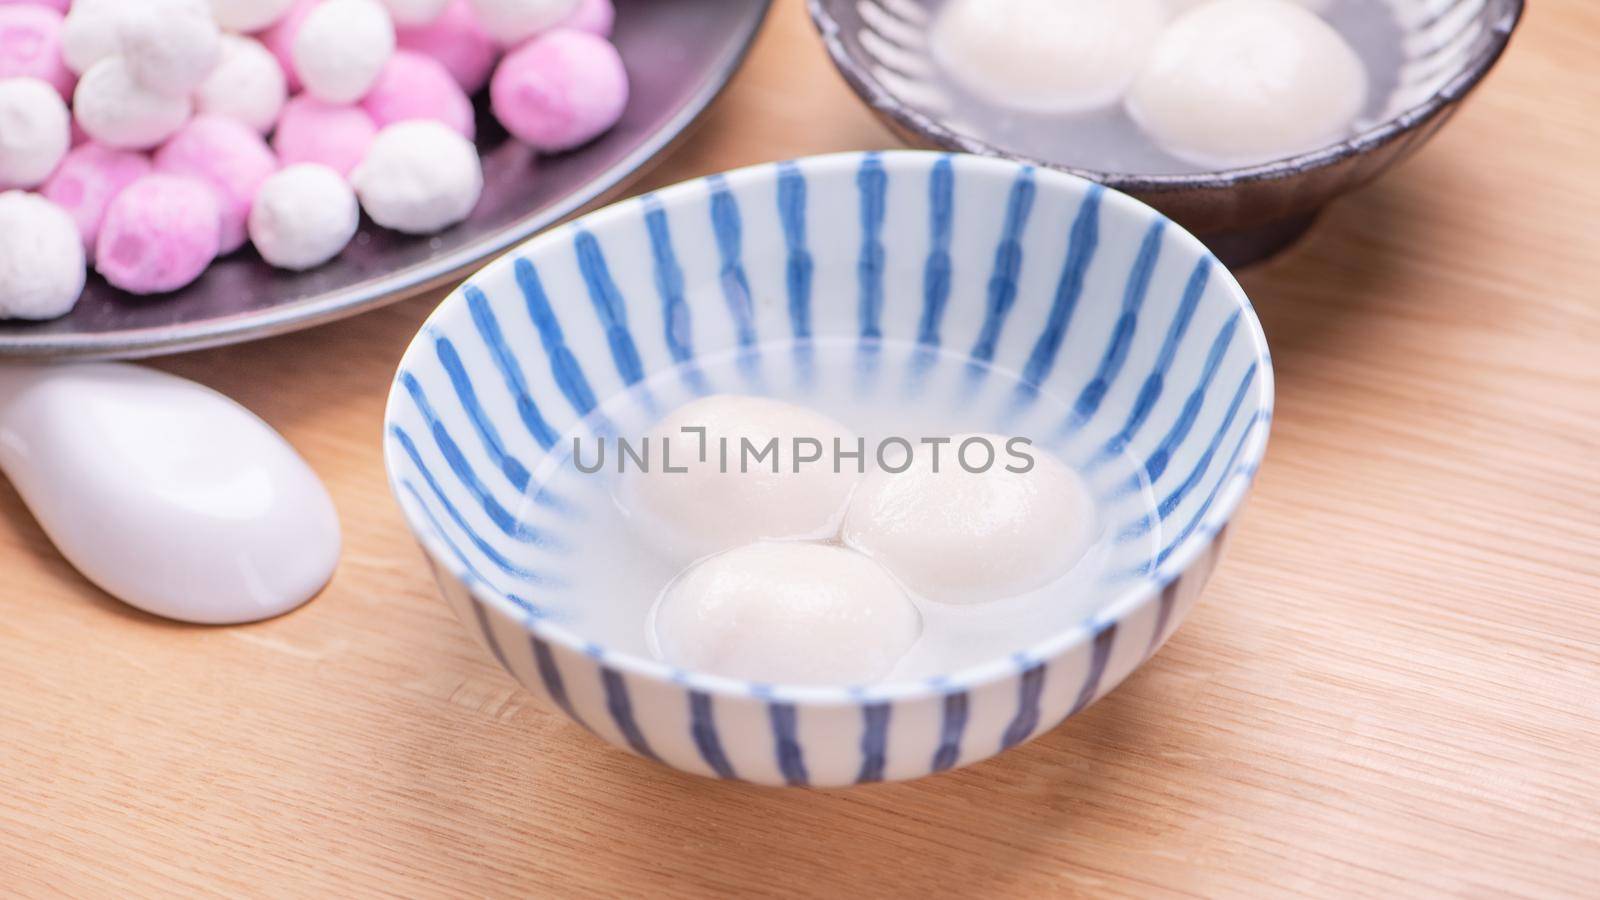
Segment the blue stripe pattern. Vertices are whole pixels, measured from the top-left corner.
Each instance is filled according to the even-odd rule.
[[[557,441],[557,434],[545,420],[529,392],[524,374],[514,355],[506,343],[498,323],[483,292],[474,285],[465,285],[463,291],[474,325],[503,379],[505,386],[513,395],[521,421],[542,449],[549,449]]]
[[[1026,165],[1017,173],[1008,200],[1002,235],[994,254],[993,268],[988,281],[986,311],[982,327],[969,355],[974,361],[987,364],[993,360],[1002,327],[1015,301],[1023,259],[1021,236],[1028,222],[1035,194],[1034,169]],[[987,371],[987,367],[978,367],[975,372]]]
[[[1027,739],[1039,725],[1040,701],[1046,669],[1045,663],[1039,662],[1026,667],[1022,670],[1018,686],[1018,707],[1014,717],[1003,733],[1000,749],[1008,749]]]
[[[644,375],[638,351],[628,329],[625,303],[612,278],[603,252],[594,236],[585,229],[577,228],[574,244],[580,270],[593,305],[604,328],[614,363],[623,382],[632,385],[643,379]]]
[[[931,765],[930,772],[942,772],[952,767],[959,757],[962,739],[967,723],[969,704],[968,694],[964,691],[955,691],[944,695],[942,703],[942,716],[938,746]]]
[[[862,706],[863,728],[861,743],[862,764],[856,778],[856,783],[869,783],[883,780],[886,761],[888,727],[892,708],[888,703],[867,703]]]
[[[658,400],[722,391],[700,360],[735,353],[750,393],[781,384],[811,385],[812,341],[853,340],[874,359],[881,342],[915,342],[907,384],[917,403],[939,402],[925,388],[949,385],[954,403],[993,403],[996,418],[1042,412],[1041,392],[1065,393],[1067,412],[1048,417],[1057,441],[1103,498],[1109,529],[1107,591],[1144,591],[1138,640],[1144,657],[1157,650],[1213,567],[1233,498],[1255,472],[1270,419],[1270,366],[1257,324],[1232,280],[1187,237],[1166,234],[1165,219],[1102,188],[1047,171],[970,157],[885,151],[820,165],[795,160],[651,194],[542,237],[468,283],[442,305],[400,365],[384,433],[395,492],[452,597],[469,592],[460,616],[498,661],[585,729],[609,720],[603,736],[644,756],[722,778],[832,787],[944,771],[1023,742],[1094,702],[1128,672],[1111,660],[1126,629],[1121,618],[1082,623],[1081,634],[1021,647],[1011,660],[911,685],[797,689],[733,684],[639,660],[623,667],[582,628],[605,619],[584,606],[609,599],[577,596],[551,566],[569,563],[570,507],[539,490],[567,434],[586,428],[608,432],[597,411],[619,387],[647,383]],[[997,369],[1021,373],[1018,389],[991,390],[976,376],[950,383],[926,376],[941,346],[965,349],[972,374]],[[662,328],[638,328],[639,314],[662,313]],[[778,355],[759,342],[762,336],[789,341]],[[986,211],[958,233],[955,215]],[[859,371],[815,373],[822,377],[865,380]],[[801,734],[815,696],[828,699]],[[752,724],[771,742],[746,745]],[[681,381],[649,381],[677,366]],[[1139,475],[1110,474],[1123,458]]]
[[[650,759],[660,761],[658,757],[645,738],[633,714],[632,705],[626,683],[619,672],[602,664],[600,670],[607,708],[613,720],[630,748],[640,755]]]
[[[885,212],[887,177],[877,154],[868,153],[863,158],[857,177],[860,225],[862,237],[857,266],[859,289],[858,319],[860,337],[865,341],[876,341],[882,338],[881,324],[885,251],[881,239]]]
[[[691,690],[689,694],[691,723],[691,734],[701,757],[720,778],[731,780],[737,777],[718,736],[714,719],[712,698],[706,692]]]
[[[797,736],[797,714],[795,705],[790,703],[770,702],[767,707],[773,733],[774,745],[780,771],[786,783],[791,786],[804,786],[810,781],[804,761],[802,748]]]
[[[1160,252],[1165,220],[1157,219],[1147,230],[1125,288],[1122,310],[1096,372],[1080,393],[1074,406],[1069,428],[1074,429],[1086,424],[1096,413],[1126,360],[1137,326],[1139,312],[1144,302]]]

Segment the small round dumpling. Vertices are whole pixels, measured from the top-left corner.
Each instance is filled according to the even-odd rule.
[[[1254,165],[1318,149],[1347,137],[1368,96],[1368,76],[1360,58],[1336,30],[1308,10],[1287,0],[1214,0],[1181,16],[1166,30],[1125,100],[1132,119],[1168,153],[1198,165],[1221,168]]]
[[[616,124],[626,108],[630,90],[627,73],[619,53],[605,38],[573,29],[557,29],[534,39],[506,56],[491,79],[490,93],[493,112],[504,127],[519,140],[542,152],[553,153],[572,149],[590,141]]]
[[[152,164],[147,155],[135,151],[119,150],[88,142],[73,148],[41,189],[41,193],[66,211],[74,220],[82,238],[86,253],[91,259],[102,221],[110,204],[124,188],[151,172]]]
[[[203,83],[218,61],[221,50],[221,32],[205,7],[194,9],[176,0],[144,1],[121,11],[121,52],[134,79],[149,90],[168,96],[180,97],[189,95]]]
[[[155,294],[173,291],[188,285],[202,274],[218,253],[221,215],[216,194],[206,183],[189,177],[157,173],[143,177],[122,191],[110,205],[97,238],[96,270],[114,286],[135,294]]]
[[[15,187],[34,187],[45,181],[59,164],[69,149],[71,141],[70,114],[58,93],[47,82],[31,77],[0,79],[0,189]]]
[[[293,41],[292,55],[295,72],[308,93],[328,103],[350,103],[360,100],[372,87],[395,49],[396,38],[393,24],[385,8],[375,0],[326,0],[306,14]]]
[[[158,145],[180,129],[192,113],[193,105],[190,98],[166,96],[148,89],[134,80],[122,56],[113,56],[95,63],[81,76],[74,93],[73,112],[79,125],[89,137],[107,146],[125,149],[147,149]]]
[[[499,47],[482,28],[467,0],[453,0],[435,20],[423,26],[397,26],[397,46],[425,54],[439,61],[451,74],[466,93],[475,94],[487,84],[500,54]]]
[[[670,559],[683,563],[753,541],[780,539],[832,539],[860,474],[858,467],[846,461],[834,469],[834,442],[853,452],[859,439],[839,422],[805,407],[764,397],[717,395],[690,402],[665,416],[646,435],[654,464],[647,473],[629,464],[619,486],[619,503],[640,535]],[[796,438],[813,439],[821,446],[822,460],[794,466],[801,458],[795,449]],[[756,458],[775,439],[777,455]],[[668,447],[666,463],[685,472],[667,471],[659,455]]]
[[[484,187],[481,163],[474,145],[446,125],[432,120],[409,120],[382,128],[361,164],[349,175],[363,208],[373,220],[384,227],[410,234],[431,234],[464,220],[475,207]]]
[[[869,558],[837,545],[779,542],[747,545],[699,562],[668,585],[653,613],[653,636],[660,655],[666,662],[690,670],[769,684],[804,685],[860,685],[885,678],[916,642],[922,630],[918,610],[891,575]]]
[[[62,58],[60,33],[63,25],[63,16],[54,10],[34,5],[0,5],[0,79],[16,77],[34,77],[49,83],[65,99],[70,99],[76,76],[65,64]]]
[[[1051,454],[999,435],[955,435],[947,446],[918,448],[904,472],[873,471],[864,479],[850,506],[842,531],[845,543],[877,559],[912,590],[928,600],[960,604],[978,603],[1018,595],[1044,586],[1065,574],[1083,557],[1098,533],[1095,505],[1078,475]]]
[[[328,104],[302,93],[289,101],[284,107],[272,139],[273,147],[284,165],[305,162],[325,165],[347,176],[365,158],[377,135],[378,128],[366,111],[359,106]]]
[[[225,33],[221,40],[221,55],[219,61],[195,94],[195,109],[198,114],[222,116],[240,121],[262,134],[270,133],[287,99],[287,83],[285,74],[274,55],[256,39]]]
[[[275,267],[299,271],[318,266],[339,254],[355,234],[359,221],[359,207],[354,193],[340,173],[322,165],[306,163],[287,167],[268,178],[259,189],[249,216],[249,234],[252,242],[263,259]]]
[[[96,63],[119,53],[122,4],[126,0],[75,0],[63,21],[60,33],[62,62],[73,72],[83,74]]]
[[[379,78],[360,105],[380,127],[398,122],[419,119],[430,119],[447,125],[469,140],[475,136],[474,110],[470,99],[443,65],[426,55],[411,50],[397,50],[385,66]]]
[[[986,101],[1002,106],[1037,113],[1072,113],[1116,104],[1132,81],[1170,16],[1165,0],[953,0],[940,12],[930,35],[932,55],[949,76]]]
[[[578,5],[578,0],[469,0],[472,6],[487,33],[504,46],[514,46],[541,32],[554,27],[571,14]]]
[[[188,123],[155,154],[154,161],[157,171],[194,177],[206,182],[217,192],[221,222],[219,254],[228,254],[240,248],[246,240],[246,221],[256,192],[264,181],[278,169],[278,160],[258,133],[238,120],[215,116],[200,116]]]
[[[0,192],[0,318],[47,319],[63,315],[74,306],[83,290],[86,274],[84,252],[77,228],[67,212],[43,197],[20,191]]]

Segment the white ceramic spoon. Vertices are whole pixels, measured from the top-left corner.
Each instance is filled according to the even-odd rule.
[[[172,375],[128,364],[97,363],[50,366],[0,366],[0,466],[53,542],[77,570],[108,593],[151,614],[194,623],[229,624],[254,621],[281,614],[309,600],[330,578],[341,548],[337,515],[325,488],[287,442],[253,413],[213,390]]]

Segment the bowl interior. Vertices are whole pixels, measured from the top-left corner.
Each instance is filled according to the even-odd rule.
[[[1052,119],[1002,112],[964,92],[939,72],[926,40],[931,21],[947,0],[811,0],[811,11],[835,61],[857,92],[901,129],[943,149],[1004,156],[1065,169],[1122,190],[1137,192],[1206,180],[1218,174],[1168,156],[1144,138],[1117,108]],[[1241,178],[1321,166],[1371,145],[1425,117],[1445,101],[1456,98],[1478,80],[1498,55],[1521,7],[1521,0],[1332,0],[1321,5],[1328,20],[1346,36],[1368,64],[1373,94],[1350,139],[1293,157],[1226,171]]]
[[[1102,507],[1107,540],[1093,583],[1083,596],[1018,621],[959,672],[938,672],[940,679],[980,677],[985,665],[1081,636],[1082,629],[1116,617],[1181,571],[1232,513],[1264,449],[1272,376],[1259,324],[1237,284],[1198,241],[1140,203],[1074,177],[997,160],[916,152],[829,156],[756,167],[685,184],[608,208],[538,237],[472,278],[437,309],[402,360],[387,412],[386,447],[392,487],[433,560],[542,636],[663,677],[685,677],[650,659],[644,638],[649,597],[583,587],[571,575],[617,547],[580,523],[593,509],[546,482],[593,411],[645,391],[657,411],[712,392],[781,394],[804,390],[863,400],[863,409],[944,410],[989,431],[997,421],[1036,438],[1085,474]]]

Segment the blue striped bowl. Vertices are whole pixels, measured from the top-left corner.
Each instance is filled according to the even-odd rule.
[[[1145,205],[1074,176],[994,159],[914,151],[826,156],[750,168],[685,184],[618,204],[541,235],[475,275],[443,302],[404,355],[387,407],[385,441],[390,484],[459,619],[510,674],[551,706],[611,743],[691,773],[770,784],[830,786],[913,778],[979,761],[1047,730],[1113,688],[1162,644],[1198,596],[1265,449],[1272,399],[1271,367],[1260,325],[1239,286],[1199,242]],[[1076,400],[1069,427],[1093,446],[1124,448],[1143,463],[1159,500],[1160,552],[1110,586],[1092,616],[1017,653],[934,679],[845,689],[759,685],[684,671],[608,646],[607,634],[584,633],[582,607],[608,598],[572,595],[540,580],[540,547],[529,541],[542,507],[524,502],[533,468],[585,412],[642,378],[690,359],[804,337],[920,341],[1026,373],[1043,390]],[[799,353],[763,355],[762,366],[794,365]]]

